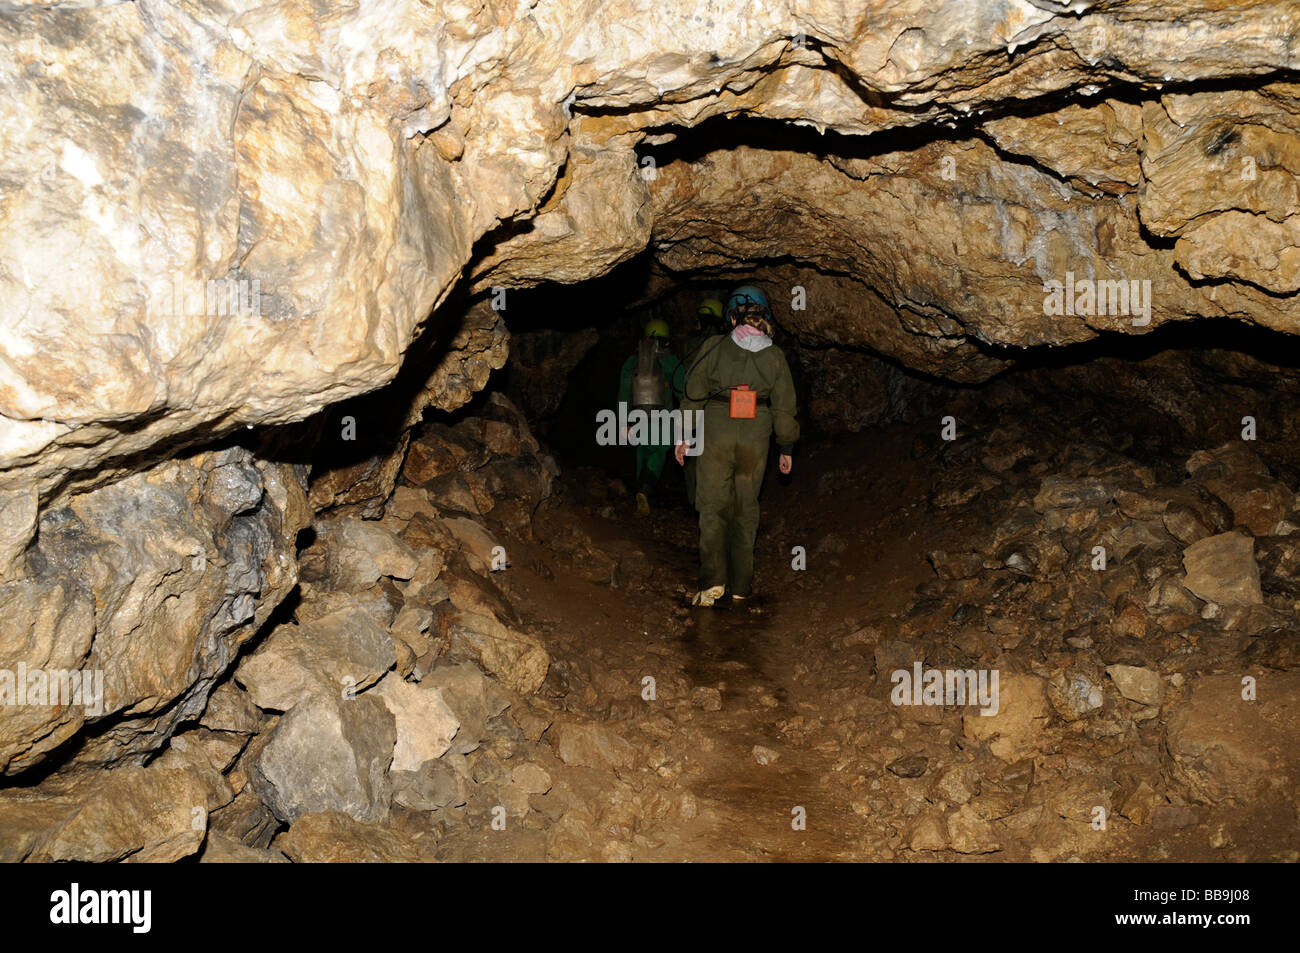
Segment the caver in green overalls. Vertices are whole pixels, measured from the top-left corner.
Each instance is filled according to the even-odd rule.
[[[759,522],[758,497],[765,471],[771,437],[774,431],[781,454],[789,455],[799,436],[794,385],[784,353],[753,327],[739,327],[729,335],[712,337],[700,350],[700,357],[688,374],[683,410],[703,409],[702,451],[697,464],[696,507],[699,513],[701,570],[699,583],[701,596],[724,585],[734,597],[748,597],[753,587],[754,546]],[[757,408],[753,419],[733,419],[730,413],[730,389],[745,384],[757,393]],[[710,606],[719,593],[696,603]]]
[[[670,436],[656,434],[660,441],[636,446],[636,492],[639,512],[648,512],[649,506],[648,499],[659,479],[672,444]],[[680,399],[684,380],[685,368],[674,354],[667,350],[668,327],[661,319],[647,324],[646,336],[660,342],[658,361],[665,380],[665,387],[662,410],[672,410]],[[637,368],[638,356],[634,353],[622,366],[618,399],[621,404],[630,401],[632,386],[632,377]]]

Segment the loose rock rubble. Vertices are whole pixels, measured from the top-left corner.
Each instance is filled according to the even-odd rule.
[[[916,814],[913,825],[889,824],[889,844],[916,852],[1007,853],[1016,842],[1031,846],[1027,860],[1130,856],[1162,857],[1168,833],[1196,836],[1223,805],[1290,817],[1272,846],[1256,845],[1256,857],[1297,859],[1293,793],[1300,771],[1297,679],[1292,656],[1274,646],[1293,642],[1297,611],[1294,568],[1288,559],[1300,501],[1243,441],[1175,458],[1139,460],[1070,429],[1048,449],[1035,448],[1020,427],[998,426],[935,449],[940,475],[928,505],[966,521],[988,518],[992,525],[967,546],[927,552],[936,574],[904,608],[841,640],[844,649],[874,648],[874,691],[880,698],[891,674],[919,663],[926,669],[999,672],[999,710],[989,716],[975,707],[895,708],[891,721],[902,751],[926,751],[887,762],[893,799],[869,812]],[[934,779],[926,791],[905,787],[911,777]],[[1008,786],[999,762],[1016,769],[1017,785]],[[1270,554],[1264,575],[1256,554]]]

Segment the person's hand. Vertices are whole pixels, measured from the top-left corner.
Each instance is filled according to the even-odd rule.
[[[689,445],[685,440],[676,445],[674,454],[675,458],[679,465],[684,465],[687,454],[687,450]]]
[[[786,475],[791,474],[793,462],[791,455],[785,454],[781,454],[779,457],[779,470],[781,474]]]

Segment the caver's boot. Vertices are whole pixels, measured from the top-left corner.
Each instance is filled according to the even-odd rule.
[[[636,511],[639,516],[648,516],[650,512],[650,506],[647,493],[643,491],[636,492]]]
[[[725,591],[725,586],[721,585],[717,585],[707,589],[697,592],[692,600],[692,606],[708,607],[712,607],[723,595]]]

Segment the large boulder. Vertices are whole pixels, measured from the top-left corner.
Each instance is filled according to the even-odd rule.
[[[382,700],[369,693],[344,699],[338,693],[317,695],[292,708],[276,725],[253,767],[252,782],[259,795],[279,820],[292,823],[302,814],[336,810],[361,821],[381,820],[388,815],[388,790],[385,776],[391,763],[397,739],[396,721]]]
[[[549,654],[537,638],[518,629],[518,618],[510,604],[490,580],[470,570],[463,556],[458,555],[443,576],[449,593],[451,605],[445,616],[449,640],[448,659],[452,661],[471,660],[520,695],[529,696],[540,687],[550,665]]]
[[[457,540],[462,550],[470,560],[470,565],[480,572],[486,572],[504,568],[506,559],[504,549],[496,538],[480,523],[470,519],[461,517],[449,517],[442,522]]]
[[[202,852],[199,857],[199,863],[208,864],[233,863],[289,863],[288,859],[281,852],[250,847],[227,835],[216,831],[209,831]]]
[[[1233,532],[1204,538],[1193,543],[1184,550],[1183,563],[1187,573],[1184,585],[1192,592],[1207,601],[1233,605],[1247,605],[1263,603],[1259,571],[1254,556],[1254,541],[1248,536]]]
[[[349,690],[361,691],[373,684],[396,663],[394,639],[362,609],[351,606],[301,625],[285,623],[272,631],[262,645],[242,662],[234,675],[260,708],[284,712],[318,694],[337,696]]]
[[[487,722],[506,709],[510,703],[506,694],[495,680],[487,677],[477,665],[467,662],[437,666],[421,680],[421,685],[437,692],[461,726],[451,743],[450,750],[457,754],[466,754],[476,749],[487,735]]]
[[[396,720],[397,739],[392,761],[392,771],[417,771],[426,762],[440,757],[447,752],[460,726],[455,714],[443,699],[441,690],[431,684],[413,684],[402,679],[395,673],[390,673],[373,689],[373,694],[383,701]]]
[[[386,502],[393,491],[404,461],[410,437],[409,432],[403,432],[393,438],[390,444],[379,451],[359,461],[336,466],[322,471],[313,472],[308,499],[317,513],[330,509],[353,508],[365,519],[376,519],[383,511]]]
[[[553,724],[548,732],[548,737],[557,757],[567,765],[601,768],[627,769],[633,766],[638,758],[637,749],[611,726],[595,723],[567,719]]]
[[[317,538],[303,554],[302,580],[323,589],[357,591],[369,588],[385,577],[401,580],[409,579],[416,569],[418,557],[408,544],[389,528],[372,521],[343,516],[315,523]]]
[[[449,633],[451,641],[448,657],[454,660],[466,658],[473,659],[486,671],[500,678],[503,683],[520,695],[530,695],[542,685],[550,664],[550,658],[544,647],[535,637],[503,624],[494,614],[479,606],[456,605],[455,611],[449,615]]]
[[[1294,493],[1284,484],[1270,476],[1267,467],[1246,441],[1238,440],[1220,446],[1211,451],[1196,451],[1186,462],[1187,473],[1230,507],[1236,525],[1256,536],[1270,536],[1286,515],[1293,501]]]

